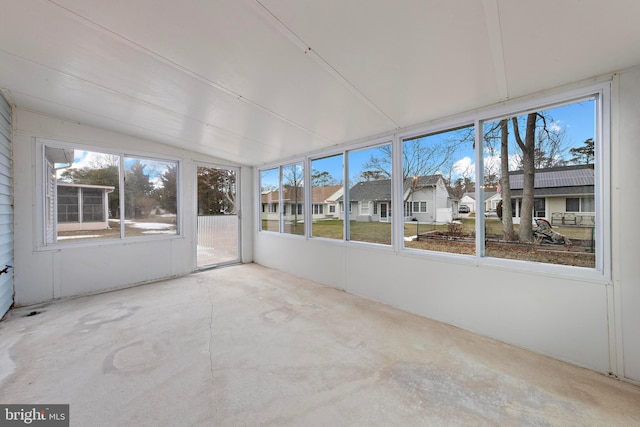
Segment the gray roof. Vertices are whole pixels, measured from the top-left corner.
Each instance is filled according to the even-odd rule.
[[[534,194],[535,197],[550,196],[577,196],[594,195],[594,186],[592,185],[590,186],[583,186],[561,187],[540,188],[536,188]],[[523,193],[523,189],[515,189],[517,190],[512,190],[511,195],[513,197],[522,197]]]
[[[573,187],[594,186],[594,170],[592,166],[588,165],[581,165],[577,166],[570,166],[535,170],[535,182],[536,194],[538,194],[537,189],[545,189],[563,187]],[[523,171],[509,172],[509,179],[511,190],[523,190]]]
[[[484,200],[486,200],[492,197],[498,193],[494,191],[485,191],[484,194]]]
[[[391,180],[385,179],[386,180],[366,181],[355,184],[349,191],[349,197],[351,201],[374,200],[391,200]],[[343,200],[342,196],[339,200]]]
[[[392,187],[390,179],[383,179],[385,180],[366,181],[357,183],[349,189],[349,197],[351,201],[375,200],[382,201],[391,201],[391,189]],[[442,177],[439,175],[430,175],[417,177],[417,183],[418,187],[430,187],[435,186]],[[404,182],[404,191],[406,192],[410,187],[413,181],[413,178],[407,178]],[[341,196],[337,201],[342,201],[343,197]]]
[[[594,170],[592,165],[580,165],[576,166],[570,166],[535,170],[535,196],[569,196],[590,195],[594,195]],[[523,193],[523,171],[509,172],[509,174],[512,196],[517,197],[521,197]]]
[[[420,187],[435,186],[442,177],[441,175],[437,174],[438,175],[421,176],[417,177],[417,186]],[[414,178],[406,178],[404,182],[404,191],[408,190]]]

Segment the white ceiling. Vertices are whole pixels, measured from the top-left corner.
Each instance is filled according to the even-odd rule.
[[[0,86],[17,106],[177,146],[249,165],[261,164],[376,135],[640,64],[640,2],[636,0],[335,0],[19,0],[0,0]]]

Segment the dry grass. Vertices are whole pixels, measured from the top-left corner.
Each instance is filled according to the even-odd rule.
[[[573,246],[553,245],[544,245],[514,242],[502,242],[502,222],[496,218],[486,218],[485,223],[485,256],[498,258],[522,260],[545,263],[586,267],[593,268],[595,264],[595,256],[591,249],[592,228],[584,227],[554,227],[554,230],[568,237],[577,243]],[[459,219],[460,224],[453,230],[450,224],[427,224],[415,222],[407,222],[404,226],[404,237],[414,239],[405,241],[405,248],[471,255],[475,255],[476,251],[475,236],[475,217]],[[350,240],[391,245],[391,223],[350,221]],[[314,222],[312,228],[312,236],[343,240],[343,220],[327,220]],[[290,224],[285,224],[285,232],[304,235],[304,226],[300,223],[295,227]],[[263,221],[263,230],[273,225]],[[514,225],[515,233],[518,234],[518,225]],[[452,231],[456,231],[452,236],[447,236]]]

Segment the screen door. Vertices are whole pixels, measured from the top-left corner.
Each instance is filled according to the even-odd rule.
[[[237,188],[238,180],[238,169],[207,166],[197,166],[197,268],[208,268],[222,264],[239,262],[239,223],[238,206],[239,201]]]

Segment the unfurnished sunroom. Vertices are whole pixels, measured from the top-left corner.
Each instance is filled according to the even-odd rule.
[[[0,308],[21,307],[158,281],[228,264],[255,263],[634,383],[640,383],[640,265],[636,260],[640,201],[636,193],[640,104],[640,5],[633,1],[596,2],[543,0],[533,4],[517,1],[437,2],[224,0],[216,2],[124,2],[1,1],[0,37],[0,266],[12,266],[0,278]],[[543,181],[550,170],[568,171],[591,170],[589,189]],[[547,220],[574,245],[535,245],[535,218]],[[484,215],[482,207],[506,200],[515,207],[513,215]],[[472,195],[476,210],[460,216],[457,209],[464,195]],[[421,180],[438,176],[438,191],[426,191]],[[564,187],[561,201],[545,189]],[[64,230],[71,222],[83,230]]]

